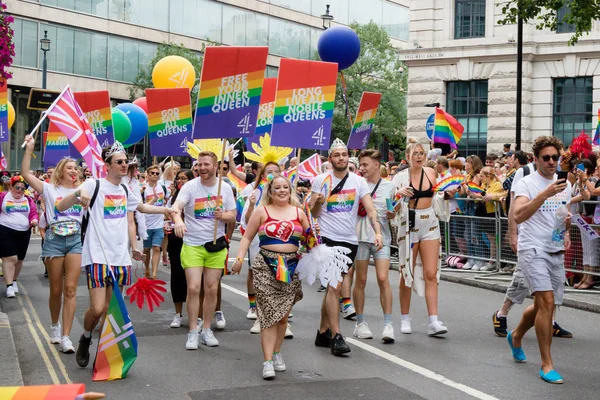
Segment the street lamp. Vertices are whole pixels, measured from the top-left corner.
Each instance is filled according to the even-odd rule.
[[[44,31],[44,36],[40,41],[40,48],[43,52],[44,53],[43,57],[42,76],[42,88],[46,90],[47,72],[47,52],[50,51],[51,40],[47,37],[47,30]]]
[[[323,28],[324,30],[328,29],[331,25],[331,21],[335,18],[331,15],[330,14],[330,6],[331,5],[327,4],[325,14],[321,15],[320,18],[322,19],[323,23]]]

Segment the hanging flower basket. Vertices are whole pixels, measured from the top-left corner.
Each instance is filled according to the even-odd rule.
[[[6,4],[0,0],[0,86],[3,86],[8,79],[12,78],[12,74],[9,70],[12,64],[15,53],[13,40],[14,32],[10,25],[10,24],[14,22],[14,18],[6,12],[7,8]]]

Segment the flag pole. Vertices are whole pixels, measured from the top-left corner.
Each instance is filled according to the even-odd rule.
[[[298,148],[297,154],[298,162],[297,166],[295,167],[297,176],[294,182],[293,183],[293,193],[295,193],[297,189],[297,184],[299,180],[299,173],[298,168],[300,164],[301,156],[301,148]]]
[[[39,128],[49,113],[54,107],[64,94],[69,88],[71,86],[67,85],[59,95],[49,107],[44,111],[42,111],[39,122],[38,123],[34,128],[34,129],[29,136],[34,135],[34,139],[35,139],[35,135],[39,129]],[[25,140],[20,148],[24,149],[27,143],[27,140]]]
[[[219,206],[222,206],[222,201],[220,198],[223,178],[222,167],[223,166],[219,165],[219,179],[218,184],[217,201],[220,203]],[[226,139],[223,139],[222,151],[221,156],[221,163],[224,163],[225,154],[228,146],[228,143]],[[218,224],[219,221],[215,219],[213,235],[213,245],[216,244]]]

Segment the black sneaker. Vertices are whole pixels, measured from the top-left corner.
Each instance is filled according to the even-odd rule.
[[[493,314],[492,318],[494,329],[495,334],[500,337],[506,337],[507,335],[507,318],[505,317],[498,317],[497,315],[498,311],[497,311]]]
[[[349,353],[351,350],[349,346],[346,343],[342,335],[338,333],[332,338],[331,343],[331,353],[335,355],[336,356],[340,356],[344,354]]]
[[[327,288],[325,286],[321,285],[320,286],[317,291],[318,292],[325,292]]]
[[[558,323],[554,322],[553,327],[553,335],[554,337],[565,338],[573,338],[573,334],[570,332],[562,328]]]
[[[87,366],[89,362],[90,357],[89,348],[92,342],[92,338],[87,338],[82,334],[80,338],[79,343],[76,354],[76,361],[79,366],[83,368]]]
[[[315,340],[315,346],[320,347],[331,347],[331,331],[332,330],[328,329],[326,331],[322,333],[318,330],[317,331],[316,339]]]

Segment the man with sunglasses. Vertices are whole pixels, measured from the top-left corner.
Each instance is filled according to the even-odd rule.
[[[554,137],[542,136],[536,139],[532,147],[537,170],[521,179],[515,187],[514,214],[515,223],[519,224],[518,247],[518,266],[522,271],[530,292],[534,297],[534,304],[527,307],[516,329],[507,334],[507,339],[512,352],[513,359],[517,362],[526,362],[526,357],[521,345],[524,334],[534,326],[542,359],[542,365],[538,375],[545,381],[551,383],[563,383],[563,378],[554,368],[550,350],[553,332],[552,321],[554,306],[562,304],[565,281],[564,251],[570,247],[569,229],[570,219],[562,220],[557,211],[568,204],[571,198],[571,184],[565,179],[558,179],[556,174],[560,153],[563,149],[563,143]]]
[[[157,274],[160,258],[161,248],[164,237],[164,218],[160,215],[145,215],[147,234],[147,238],[143,241],[144,253],[146,257],[145,264],[146,276],[155,279]],[[159,207],[165,207],[167,200],[167,189],[165,186],[158,184],[160,173],[160,169],[158,165],[153,165],[146,169],[146,182],[142,189],[142,199],[145,204],[152,205]],[[152,265],[152,271],[150,275],[150,260]]]

